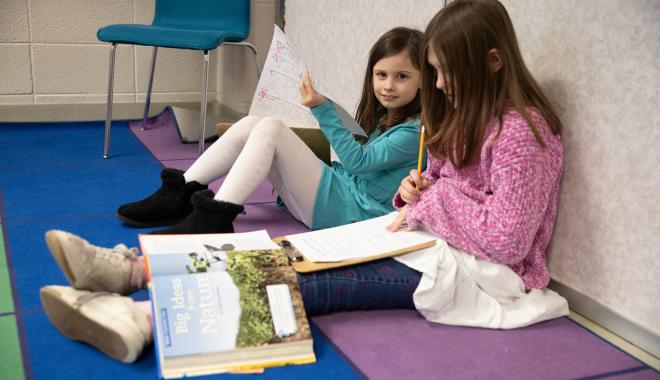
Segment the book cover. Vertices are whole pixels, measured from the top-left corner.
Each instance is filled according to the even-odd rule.
[[[140,249],[146,257],[148,277],[170,275],[222,270],[226,268],[226,251],[240,251],[264,249],[277,249],[278,245],[273,242],[265,230],[251,232],[223,234],[171,235],[155,235],[139,234]]]
[[[209,246],[201,251],[185,252],[178,254],[152,255],[149,260],[152,266],[154,257],[166,256],[165,265],[158,264],[158,270],[151,268],[150,292],[153,304],[156,345],[161,376],[165,378],[189,376],[292,364],[310,363],[315,361],[312,339],[295,273],[289,264],[286,254],[280,249],[266,249],[242,251],[228,250],[228,246]],[[169,274],[160,275],[161,270]]]

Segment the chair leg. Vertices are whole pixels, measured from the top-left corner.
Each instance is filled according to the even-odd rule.
[[[205,50],[203,59],[204,65],[203,72],[202,91],[202,95],[200,117],[200,127],[199,146],[198,153],[200,157],[204,150],[205,133],[206,125],[206,115],[208,92],[208,83],[209,61],[209,57],[208,50]]]
[[[257,76],[257,81],[258,79],[259,81],[262,70],[260,59],[258,52],[256,48],[256,47],[251,44],[247,43],[247,47],[251,49],[252,50],[254,55],[256,68]]]
[[[255,46],[248,42],[225,42],[222,44],[226,45],[230,45],[247,47],[248,48],[252,51],[255,58],[256,69],[257,75],[257,79],[259,79],[261,74],[262,69],[259,55],[257,50]]]
[[[113,42],[110,54],[109,75],[108,85],[107,108],[105,126],[104,148],[104,152],[103,156],[105,159],[109,158],[110,138],[110,134],[112,119],[113,90],[114,72],[114,67],[116,51],[117,44]]]
[[[148,86],[148,90],[147,90],[145,106],[142,125],[141,130],[145,131],[147,127],[149,108],[150,108],[150,104],[154,74],[157,55],[157,49],[159,49],[155,46],[153,47],[152,58],[150,76]]]

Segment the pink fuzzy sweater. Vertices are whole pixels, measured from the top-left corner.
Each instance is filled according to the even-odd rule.
[[[477,257],[493,262],[507,265],[520,276],[527,288],[542,288],[548,286],[549,276],[546,260],[546,251],[553,230],[557,212],[560,180],[563,167],[561,138],[552,134],[545,120],[535,108],[528,109],[548,148],[541,148],[523,116],[511,106],[504,111],[502,132],[496,137],[499,122],[496,118],[489,125],[489,134],[478,159],[469,166],[457,171],[449,160],[439,160],[430,155],[424,175],[433,183],[421,193],[418,202],[407,207],[407,223],[414,227],[421,223],[453,246]],[[405,204],[398,194],[394,198],[395,207],[402,208]]]

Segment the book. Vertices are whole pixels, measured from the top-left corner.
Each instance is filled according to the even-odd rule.
[[[165,379],[230,372],[238,372],[291,364],[308,364],[316,361],[310,327],[306,315],[295,272],[290,265],[286,253],[273,242],[264,230],[249,233],[184,235],[139,235],[140,245],[147,264],[149,294],[152,301],[156,354],[160,376]]]
[[[291,128],[319,128],[318,122],[311,112],[309,108],[301,104],[300,92],[299,87],[305,73],[309,71],[296,52],[291,42],[279,27],[275,24],[273,36],[267,57],[248,114],[260,117],[273,116],[282,120]],[[333,101],[338,115],[345,127],[355,135],[366,136],[366,134],[353,117],[344,107]],[[318,92],[330,99],[333,98],[323,86],[315,80],[313,73],[310,73],[314,88]]]
[[[366,262],[394,256],[434,246],[438,238],[433,234],[423,229],[408,231],[402,230],[394,232],[390,232],[385,229],[394,219],[398,213],[393,212],[383,216],[336,227],[303,233],[288,235],[277,240],[290,257],[295,270],[299,272],[308,272],[328,269]]]

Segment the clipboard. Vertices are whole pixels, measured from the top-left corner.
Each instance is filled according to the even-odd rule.
[[[283,248],[287,255],[292,266],[296,272],[302,273],[306,273],[342,267],[368,262],[399,255],[434,246],[436,245],[436,240],[407,247],[397,250],[376,255],[358,259],[335,262],[313,262],[309,260],[284,237],[277,237],[272,240]]]

